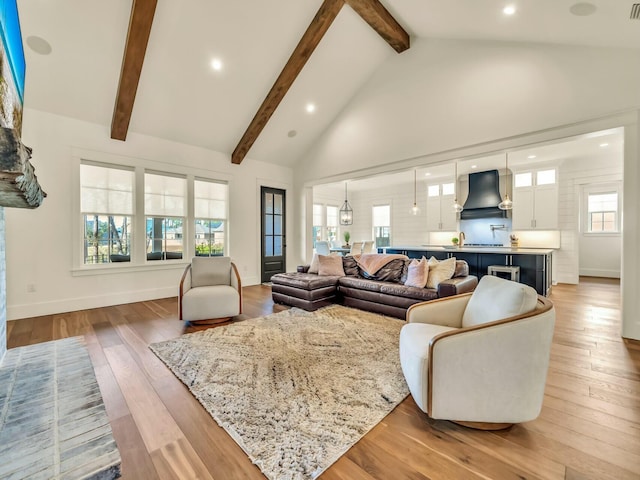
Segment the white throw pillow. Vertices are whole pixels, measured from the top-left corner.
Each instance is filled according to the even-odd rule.
[[[424,288],[427,282],[428,275],[429,269],[428,263],[424,255],[419,262],[416,258],[412,260],[408,267],[408,271],[407,278],[404,285],[416,287],[420,288]]]
[[[307,273],[318,274],[319,266],[318,254],[314,253],[313,256],[310,266]]]
[[[428,276],[426,286],[426,288],[437,288],[439,283],[452,278],[456,267],[456,258],[452,257],[446,260],[438,261],[435,257],[431,257],[428,262]]]
[[[462,327],[468,327],[528,313],[537,307],[537,292],[532,287],[490,275],[485,275],[480,281],[473,293],[465,309],[462,320]]]

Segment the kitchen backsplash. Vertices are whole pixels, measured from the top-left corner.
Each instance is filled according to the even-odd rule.
[[[460,229],[465,235],[465,244],[500,244],[506,246],[510,246],[510,238],[512,222],[510,218],[488,218],[484,219],[479,219],[459,220]]]

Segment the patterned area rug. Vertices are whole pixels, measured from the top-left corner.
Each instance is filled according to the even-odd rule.
[[[312,313],[295,308],[267,316],[186,335],[174,340],[153,344],[149,346],[184,383],[212,416],[234,439],[269,479],[315,479],[398,405],[409,393],[399,364],[398,341],[402,321],[334,304]]]

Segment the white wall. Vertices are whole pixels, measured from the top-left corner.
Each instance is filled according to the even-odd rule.
[[[352,174],[379,173],[506,149],[625,125],[624,186],[625,193],[622,278],[623,306],[623,332],[626,337],[640,339],[640,297],[636,294],[640,286],[640,255],[636,246],[640,243],[640,194],[633,190],[640,182],[640,124],[638,120],[640,103],[640,56],[637,49],[597,48],[539,44],[430,39],[417,39],[413,43],[411,49],[386,61],[340,114],[295,169],[296,188],[326,180],[337,181]],[[566,226],[578,212],[565,209],[563,215]],[[574,240],[563,226],[562,247]]]
[[[360,171],[421,156],[479,144],[595,118],[640,106],[640,57],[637,50],[562,46],[558,45],[430,39],[416,38],[409,50],[386,61],[332,124],[295,170],[300,181],[312,181],[341,173]],[[455,158],[456,152],[451,152],[448,158]]]
[[[622,236],[588,237],[582,235],[580,226],[581,194],[584,186],[602,183],[621,182],[623,174],[623,163],[622,152],[603,152],[597,156],[568,160],[559,165],[559,226],[561,230],[561,248],[554,257],[558,275],[557,282],[578,284],[579,275],[607,276],[616,278],[620,276],[622,249]]]
[[[287,210],[294,213],[293,174],[291,169],[248,159],[240,165],[232,165],[228,155],[213,151],[141,135],[129,134],[126,142],[110,140],[108,128],[31,109],[24,109],[23,143],[33,148],[33,162],[40,183],[48,194],[42,206],[35,210],[11,209],[6,211],[7,295],[7,314],[9,319],[40,315],[176,295],[180,276],[184,268],[184,262],[173,267],[115,274],[82,276],[73,271],[72,250],[73,221],[79,221],[78,207],[73,204],[73,192],[80,187],[74,183],[74,151],[94,151],[97,158],[105,155],[116,156],[133,165],[142,162],[155,165],[158,170],[179,171],[182,167],[204,171],[213,178],[223,178],[229,181],[229,253],[237,263],[244,285],[259,283],[260,270],[260,184],[287,189]],[[295,242],[288,247],[288,271],[295,267],[298,254]],[[294,232],[295,214],[289,214],[287,220],[287,231]],[[35,285],[35,292],[27,293],[27,284]]]
[[[410,210],[413,205],[413,183],[402,185],[390,185],[383,189],[359,190],[352,193],[350,202],[354,211],[354,223],[351,228],[352,241],[362,241],[373,240],[373,227],[372,208],[376,205],[391,205],[391,243],[396,246],[407,245],[419,245],[427,243],[428,235],[426,224],[426,194],[424,182],[419,182],[417,192],[417,203],[421,210],[421,215],[417,216],[411,215]]]

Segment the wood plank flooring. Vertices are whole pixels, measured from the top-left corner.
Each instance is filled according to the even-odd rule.
[[[325,480],[421,479],[609,479],[613,480],[640,479],[640,343],[620,339],[620,285],[616,280],[582,277],[579,285],[556,285],[551,298],[558,312],[543,410],[538,420],[497,432],[474,431],[445,421],[433,421],[418,409],[410,396],[321,476]],[[7,325],[8,348],[84,334],[122,459],[123,479],[260,479],[264,477],[232,439],[212,419],[178,379],[148,350],[148,344],[207,327],[187,328],[177,320],[177,299],[165,299],[13,321]],[[258,285],[244,288],[245,312],[235,322],[285,309],[271,302],[269,286]]]

